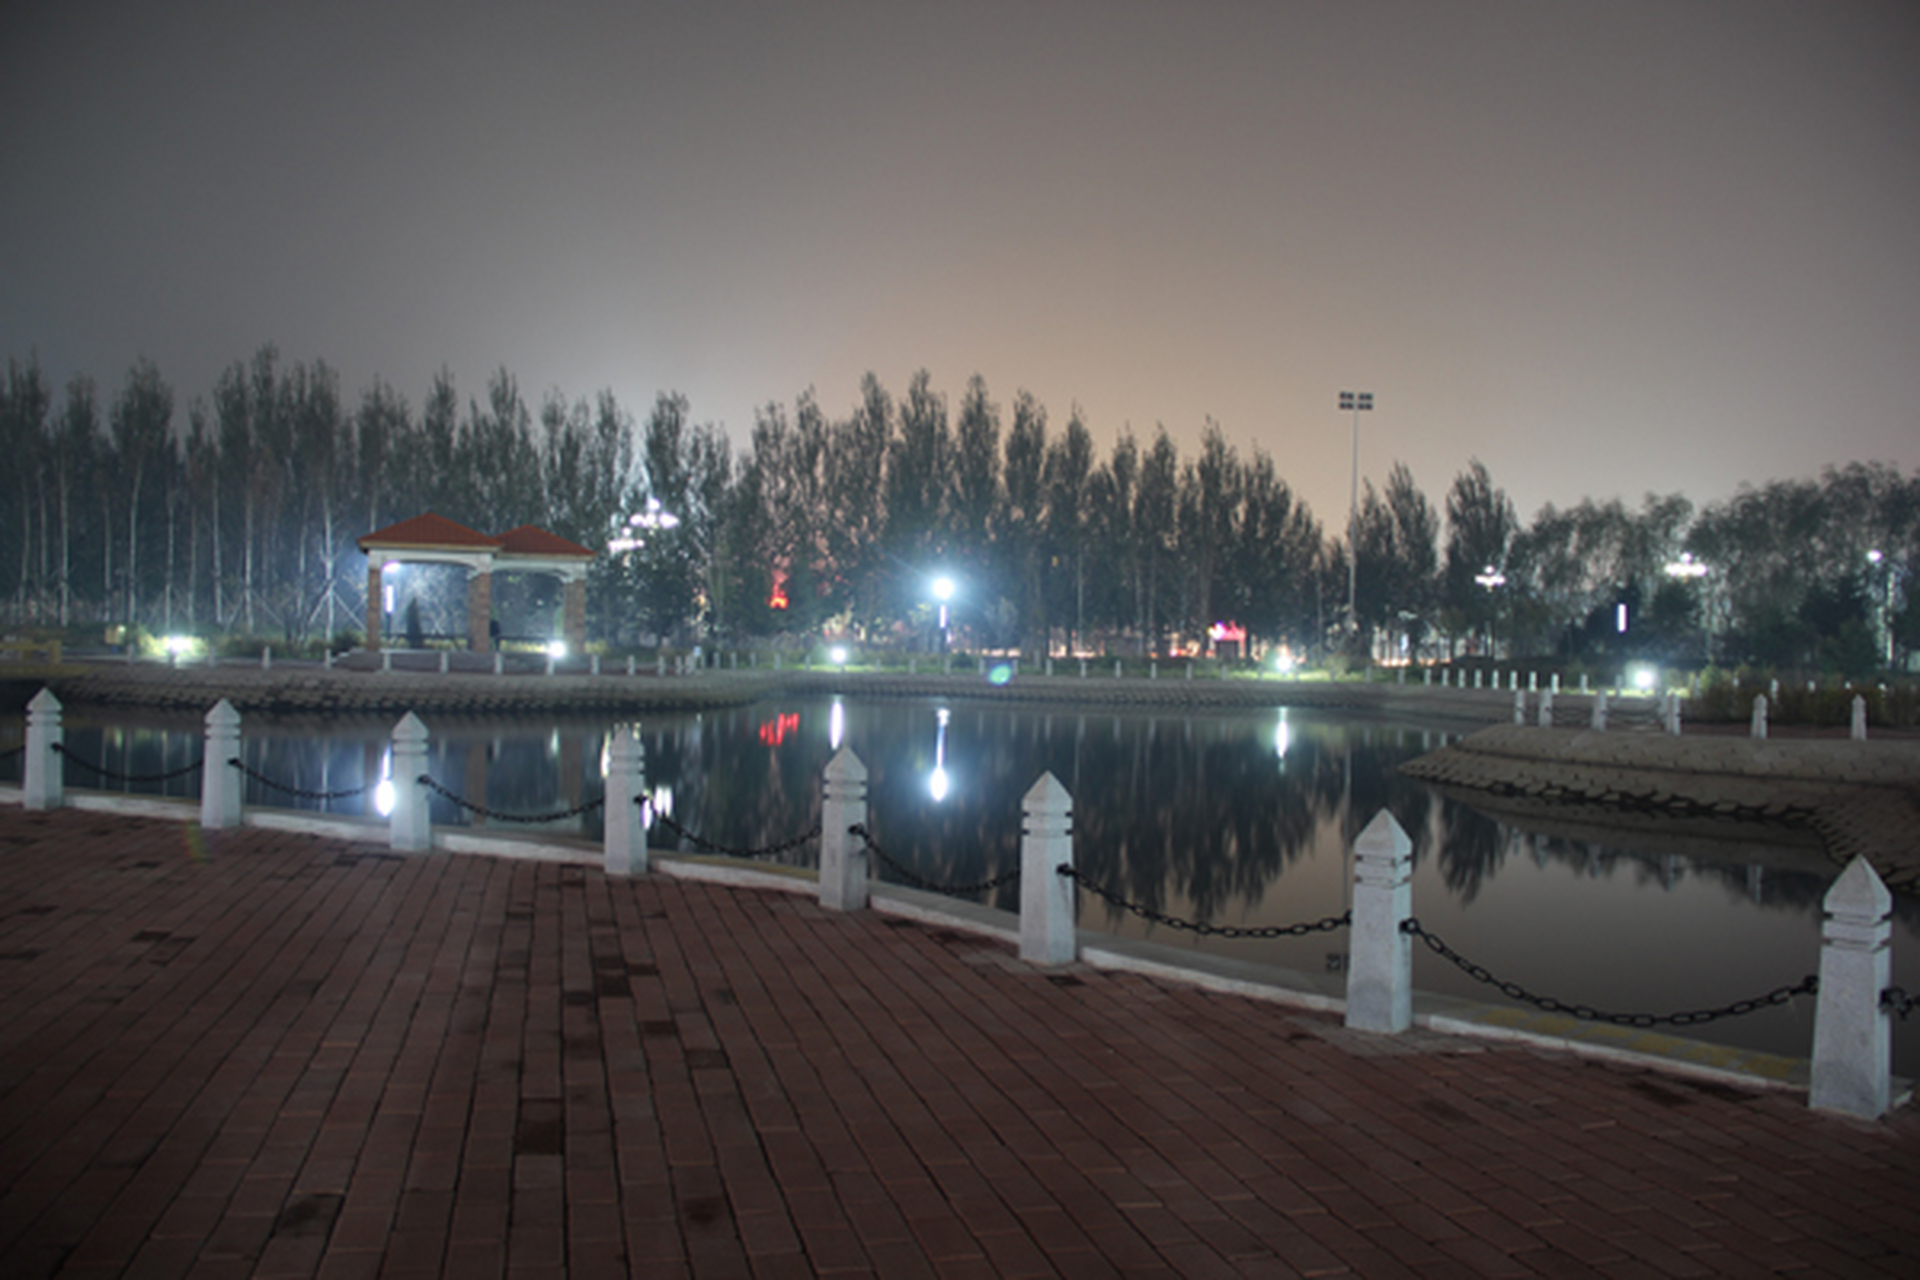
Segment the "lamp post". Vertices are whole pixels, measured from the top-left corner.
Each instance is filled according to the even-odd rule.
[[[1884,661],[1887,669],[1891,671],[1894,661],[1894,641],[1892,619],[1895,591],[1894,564],[1878,549],[1871,549],[1866,553],[1869,563],[1882,569],[1885,580],[1884,603],[1881,609],[1881,627],[1884,649]]]
[[[1494,606],[1490,613],[1497,618],[1498,597],[1493,593],[1507,581],[1504,574],[1490,564],[1484,567],[1482,572],[1474,576],[1474,581],[1488,591]],[[1488,657],[1494,656],[1495,640],[1493,626],[1490,620],[1488,635]]]
[[[939,602],[938,625],[940,637],[940,650],[943,655],[948,651],[949,604],[955,592],[955,584],[952,578],[944,574],[935,578],[932,583],[932,590],[935,597]]]
[[[1342,390],[1339,394],[1340,410],[1350,412],[1352,416],[1352,462],[1348,535],[1349,580],[1348,625],[1350,631],[1357,632],[1357,548],[1356,544],[1358,467],[1358,413],[1373,410],[1373,394],[1369,392],[1351,392]]]
[[[1664,574],[1678,582],[1697,581],[1706,577],[1710,571],[1707,565],[1695,559],[1691,552],[1683,551],[1677,560],[1664,565]],[[1712,620],[1709,608],[1703,608],[1701,621],[1703,636],[1704,656],[1709,663],[1713,661]]]

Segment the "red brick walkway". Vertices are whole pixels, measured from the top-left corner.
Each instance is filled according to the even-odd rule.
[[[979,938],[871,914],[834,916],[803,897],[464,856],[393,857],[363,845],[258,831],[216,833],[88,813],[29,814],[0,808],[0,1276],[144,1276],[1327,1275],[1914,1275],[1920,1268],[1920,1114],[1868,1125],[1808,1112],[1799,1096],[1710,1085],[1563,1056],[1419,1034],[1396,1040],[1350,1034],[1329,1020],[1123,974],[1039,971]]]

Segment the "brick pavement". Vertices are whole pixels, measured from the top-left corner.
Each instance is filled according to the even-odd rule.
[[[1039,971],[982,937],[875,914],[833,915],[798,895],[463,855],[396,857],[370,846],[256,829],[222,833],[81,811],[34,814],[0,807],[0,1276],[661,1276],[1913,1275],[1920,1266],[1920,1114],[1869,1124],[1808,1112],[1800,1094],[1733,1088],[1535,1050],[1416,1033],[1396,1040],[1348,1033],[1329,1019],[1114,971]]]

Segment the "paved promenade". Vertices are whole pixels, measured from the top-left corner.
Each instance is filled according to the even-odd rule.
[[[1293,1276],[1912,1276],[1920,1271],[1920,1113],[1868,1124],[1809,1112],[1795,1092],[1743,1089],[1535,1050],[1419,1033],[1392,1039],[1347,1033],[1330,1019],[1127,974],[1027,967],[999,942],[875,913],[837,916],[794,894],[446,853],[400,858],[377,847],[258,829],[220,832],[88,812],[28,813],[0,806],[0,1276]]]

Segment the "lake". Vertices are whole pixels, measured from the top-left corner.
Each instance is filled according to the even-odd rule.
[[[1648,1014],[1718,1006],[1795,983],[1818,968],[1821,899],[1835,872],[1796,836],[1747,824],[1722,832],[1622,836],[1527,819],[1503,821],[1398,775],[1394,766],[1443,744],[1452,731],[1439,725],[1298,709],[1177,713],[1024,706],[964,700],[797,698],[714,712],[662,714],[640,721],[654,805],[683,827],[721,845],[752,849],[778,844],[818,824],[822,768],[840,745],[852,747],[869,769],[873,841],[917,877],[943,885],[980,883],[1017,866],[1022,794],[1049,769],[1074,797],[1075,858],[1084,879],[1155,912],[1224,927],[1259,928],[1337,916],[1350,900],[1350,839],[1382,807],[1391,811],[1414,840],[1414,911],[1425,927],[1501,977],[1570,1003]],[[466,721],[431,719],[430,773],[443,788],[504,815],[555,814],[599,797],[608,719]],[[315,793],[371,789],[388,769],[389,721],[253,718],[245,725],[245,762],[261,776]],[[65,736],[72,756],[121,773],[159,774],[196,761],[203,745],[198,720],[119,713],[107,724],[73,707]],[[1301,970],[1334,973],[1344,963],[1345,931],[1279,939],[1226,939],[1170,929],[1082,893],[1082,927]],[[1802,1057],[1810,1053],[1813,1000],[1806,998],[1687,1033],[1714,1042]],[[1893,982],[1920,991],[1920,904],[1897,899]],[[1416,947],[1416,988],[1502,1004],[1501,995]],[[257,781],[247,783],[246,803],[372,813],[372,793],[304,801]],[[1896,1072],[1920,1074],[1920,1024],[1896,1024]],[[160,783],[115,783],[113,789],[197,796],[197,775]],[[540,827],[599,839],[599,812],[593,809]],[[449,799],[434,798],[436,824],[473,820]],[[1016,910],[1015,884],[977,900]],[[812,841],[779,860],[811,866],[818,849]],[[80,765],[68,765],[69,786],[103,785]],[[653,847],[674,848],[676,837],[656,825]],[[0,777],[18,779],[18,757],[0,763]]]

